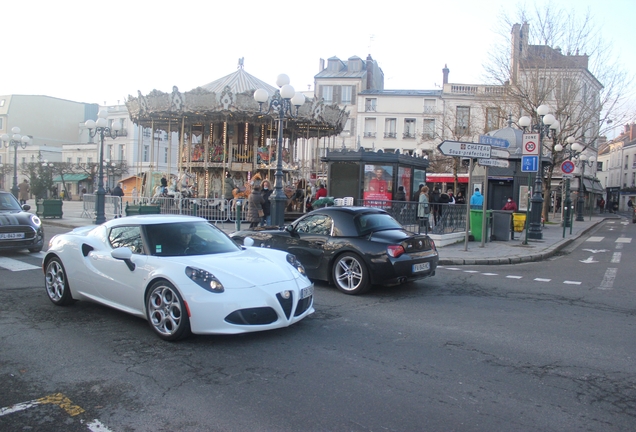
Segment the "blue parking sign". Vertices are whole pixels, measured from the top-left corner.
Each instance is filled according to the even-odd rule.
[[[539,156],[533,155],[524,155],[526,156],[522,156],[522,160],[521,161],[522,165],[521,170],[523,172],[538,172],[538,160]]]

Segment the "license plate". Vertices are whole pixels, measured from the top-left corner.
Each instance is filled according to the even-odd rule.
[[[312,284],[311,286],[303,288],[301,288],[300,295],[300,299],[303,299],[312,296],[314,292],[314,285]]]
[[[16,233],[1,233],[0,235],[0,239],[21,239],[25,237],[25,235],[23,232],[20,232]]]
[[[413,273],[430,270],[430,263],[428,262],[424,262],[426,263],[422,263],[414,264],[413,267]]]

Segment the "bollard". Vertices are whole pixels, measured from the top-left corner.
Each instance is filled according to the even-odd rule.
[[[236,231],[240,231],[241,227],[241,219],[242,215],[241,214],[242,202],[241,200],[237,200],[236,205],[236,220],[235,225]]]

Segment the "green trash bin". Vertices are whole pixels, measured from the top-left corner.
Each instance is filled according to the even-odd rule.
[[[470,231],[475,241],[482,241],[482,224],[483,210],[470,209]],[[487,209],[486,214],[487,219],[486,224],[486,235],[485,239],[488,241],[490,229],[490,222],[492,215],[492,211]]]

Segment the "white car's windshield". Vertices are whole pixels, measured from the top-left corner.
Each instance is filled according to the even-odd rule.
[[[158,256],[178,256],[201,255],[235,252],[241,248],[220,230],[205,222],[172,223],[147,225],[145,228],[149,246],[150,254]]]

